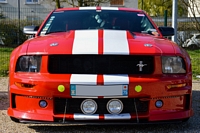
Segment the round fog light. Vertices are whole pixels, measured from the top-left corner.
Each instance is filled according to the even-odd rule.
[[[109,113],[114,114],[118,114],[122,112],[123,108],[123,103],[118,99],[111,99],[107,104],[107,109]]]
[[[155,106],[158,108],[161,108],[163,105],[163,101],[162,100],[158,100],[155,102]]]
[[[39,103],[39,106],[43,108],[45,108],[47,106],[47,102],[45,100],[41,100]]]
[[[91,99],[87,99],[85,100],[81,103],[81,107],[80,107],[83,113],[86,114],[94,114],[95,113],[97,109],[97,105],[95,101]]]

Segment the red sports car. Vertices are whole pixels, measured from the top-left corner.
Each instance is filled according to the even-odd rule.
[[[57,9],[51,12],[40,26],[28,26],[24,27],[24,33],[33,35],[33,38],[27,40],[13,51],[10,58],[9,89],[10,106],[8,109],[8,114],[13,121],[28,123],[73,123],[96,124],[123,124],[169,122],[177,122],[186,121],[193,115],[192,102],[192,75],[190,58],[187,52],[175,43],[165,38],[165,36],[174,36],[174,29],[170,27],[158,27],[144,11],[136,9],[109,7],[78,7],[76,8],[67,8]]]

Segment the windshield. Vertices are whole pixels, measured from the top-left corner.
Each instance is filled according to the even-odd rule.
[[[47,20],[42,29],[39,35],[43,35],[58,32],[65,32],[71,30],[76,30],[97,29],[102,29],[123,30],[127,30],[133,32],[142,32],[144,33],[150,31],[155,31],[155,29],[151,23],[145,15],[146,14],[135,12],[124,11],[114,10],[100,10],[102,11],[96,10],[71,10],[73,11],[69,11],[53,12],[51,15]]]

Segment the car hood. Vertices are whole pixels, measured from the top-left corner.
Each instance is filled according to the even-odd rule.
[[[43,36],[39,36],[35,38],[28,40],[27,54],[84,54],[120,54],[124,55],[133,54],[170,54],[174,54],[178,52],[178,46],[170,41],[164,38],[153,36],[153,35],[137,33],[132,33],[128,31],[112,30],[78,30],[76,31],[70,31],[66,32],[54,33]]]

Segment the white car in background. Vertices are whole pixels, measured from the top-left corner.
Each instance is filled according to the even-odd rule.
[[[4,45],[4,44],[3,40],[6,38],[0,37],[0,45]]]
[[[200,46],[200,33],[196,34],[193,34],[191,38],[187,39],[183,44],[182,47],[186,48],[195,49],[199,48]]]

